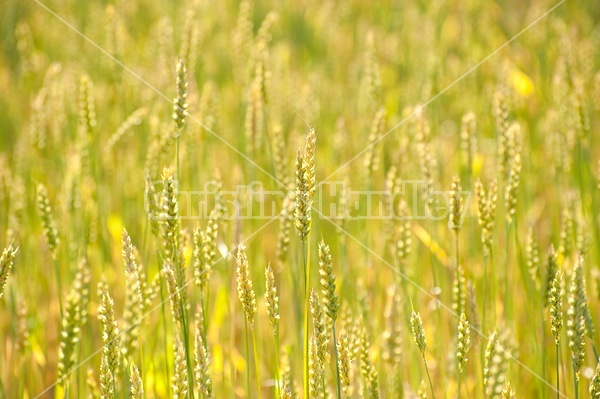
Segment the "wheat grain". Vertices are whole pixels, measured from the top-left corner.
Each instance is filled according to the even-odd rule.
[[[68,296],[63,317],[61,323],[61,328],[58,361],[58,368],[57,372],[59,381],[64,384],[68,383],[67,379],[77,359],[77,345],[79,341],[80,325],[81,321],[79,308],[80,304],[80,297],[78,292],[72,291]]]
[[[470,346],[470,327],[464,312],[462,312],[460,318],[458,325],[457,345],[456,356],[459,373],[462,374],[464,371],[465,365],[468,359],[467,357]]]
[[[279,309],[279,299],[275,283],[275,279],[273,271],[269,262],[265,270],[266,284],[265,298],[267,314],[270,322],[273,328],[274,335],[277,335],[279,330],[279,322],[280,318]]]
[[[600,363],[598,363],[591,381],[590,380],[589,390],[590,398],[593,399],[599,399],[600,397]]]
[[[255,294],[253,288],[253,284],[251,279],[248,261],[246,253],[246,249],[245,245],[241,244],[238,246],[236,259],[237,267],[236,276],[237,274],[237,286],[238,296],[244,310],[244,312],[251,329],[254,329],[254,317],[256,313],[256,303]]]
[[[296,165],[296,193],[295,200],[296,204],[295,215],[295,225],[301,240],[305,241],[311,229],[311,211],[314,191],[315,189],[315,161],[316,137],[314,129],[310,127],[307,137],[304,153],[298,151]]]
[[[461,265],[459,263],[456,267],[455,276],[452,288],[452,308],[455,313],[459,314],[464,313],[467,299],[466,285],[466,281],[464,275],[464,271]]]
[[[329,333],[326,327],[324,308],[315,290],[313,289],[310,295],[310,309],[312,317],[316,347],[316,352],[315,354],[318,359],[319,364],[325,364],[328,360]]]
[[[89,392],[88,399],[96,399],[100,398],[100,391],[98,387],[95,379],[94,372],[93,368],[88,368],[86,374],[86,383]]]
[[[181,291],[178,286],[177,279],[175,272],[171,264],[169,263],[163,266],[162,272],[166,281],[167,289],[169,296],[171,308],[171,312],[173,319],[176,323],[179,330],[183,327],[183,316],[181,306],[180,307],[182,301],[181,296]]]
[[[201,399],[212,399],[213,395],[213,386],[210,371],[210,361],[207,348],[201,334],[201,330],[197,330],[195,338],[194,354],[195,360],[195,368],[196,386]]]
[[[460,183],[460,178],[455,175],[452,185],[450,193],[451,197],[450,212],[450,217],[448,223],[448,227],[454,230],[458,233],[462,225],[462,215],[463,203],[461,195],[462,189]]]
[[[135,364],[132,364],[131,368],[130,383],[130,394],[132,399],[144,399],[145,395],[143,387],[143,382],[140,375],[139,371]]]
[[[49,201],[46,187],[40,183],[37,188],[37,198],[38,208],[43,228],[47,243],[53,258],[56,259],[57,255],[57,248],[60,243],[60,240],[51,207]]]
[[[511,223],[515,217],[517,201],[518,186],[519,186],[521,170],[521,157],[519,153],[514,156],[509,173],[507,185],[505,191],[505,198],[506,218],[509,223]]]
[[[541,280],[539,264],[539,247],[534,237],[533,229],[530,229],[528,234],[526,250],[527,268],[529,272],[531,278],[536,288],[539,289],[540,287]]]
[[[0,298],[2,298],[4,288],[7,282],[7,280],[11,272],[16,254],[18,252],[18,248],[13,248],[12,244],[9,244],[3,251],[0,257]]]
[[[188,380],[186,364],[185,350],[182,342],[176,335],[173,346],[174,356],[174,370],[171,383],[172,394],[174,399],[185,399],[188,395]]]
[[[425,350],[427,345],[425,333],[422,321],[420,314],[413,310],[411,314],[410,321],[411,330],[413,335],[413,338],[419,349],[423,354]]]
[[[461,159],[461,163],[463,167],[466,170],[470,172],[471,170],[477,149],[477,140],[475,136],[476,130],[476,118],[474,113],[470,112],[463,115],[461,122],[460,137]]]
[[[507,381],[502,392],[502,399],[516,399],[516,397],[515,393],[512,388],[510,383]]]
[[[338,362],[340,374],[340,380],[342,392],[349,397],[352,396],[351,369],[351,353],[349,345],[349,339],[348,334],[342,333],[339,340],[337,344],[337,349],[339,357]]]
[[[477,195],[478,213],[478,222],[482,230],[481,235],[481,241],[483,245],[484,252],[484,256],[488,256],[491,250],[492,244],[492,237],[495,221],[495,213],[497,201],[497,185],[496,180],[492,180],[489,184],[487,190],[485,188],[483,184],[480,180],[477,180],[475,184],[475,190]]]
[[[291,235],[291,231],[293,227],[293,222],[295,207],[295,191],[289,191],[284,198],[282,208],[279,218],[279,227],[277,239],[277,257],[281,264],[285,263],[287,261],[289,250],[289,246]]]
[[[485,389],[486,398],[491,399],[498,398],[501,394],[506,380],[506,376],[508,365],[508,360],[511,356],[507,347],[507,343],[505,335],[494,331],[489,338],[485,353],[485,361],[483,373],[483,381]]]
[[[325,311],[330,323],[335,323],[338,313],[340,305],[338,296],[336,293],[336,286],[335,277],[333,274],[333,263],[329,246],[322,240],[318,247],[319,261],[319,269],[321,289],[321,297]]]
[[[186,117],[188,116],[187,91],[187,69],[183,59],[179,59],[176,70],[177,74],[177,95],[173,102],[173,112],[172,117],[178,131],[180,133],[184,126]]]
[[[136,260],[134,247],[128,232],[124,229],[122,235],[122,254],[125,271],[126,283],[126,295],[124,313],[124,318],[126,325],[124,331],[123,344],[124,356],[131,356],[137,347],[139,334],[139,323],[138,318],[141,313],[143,300],[139,268]]]
[[[102,354],[100,372],[100,393],[101,391],[100,399],[115,399],[116,395],[115,388],[116,381],[115,377],[114,372],[111,371],[108,358],[108,355],[103,352]]]
[[[102,325],[103,333],[102,332],[103,350],[103,358],[106,361],[105,372],[111,375],[112,379],[120,369],[121,365],[121,345],[118,325],[114,313],[114,302],[108,291],[108,286],[106,282],[100,282],[98,285],[98,295],[100,298],[100,305],[98,308],[98,317]]]
[[[552,281],[549,296],[549,300],[551,323],[551,330],[555,340],[555,344],[558,346],[560,342],[560,338],[563,322],[563,297],[564,293],[562,280],[563,280],[562,272],[558,271]]]

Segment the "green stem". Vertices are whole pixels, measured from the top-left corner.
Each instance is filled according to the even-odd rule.
[[[246,357],[247,385],[247,395],[250,396],[251,388],[250,383],[251,379],[250,372],[250,368],[249,363],[250,365],[249,344],[249,339],[248,322],[246,317],[244,317],[245,325],[245,343]]]
[[[458,394],[457,398],[460,399],[461,397],[461,374],[462,374],[459,370],[458,375]]]
[[[556,387],[557,395],[557,399],[560,399],[560,383],[559,364],[559,345],[557,344],[555,345],[556,349],[556,376],[557,380]]]
[[[253,327],[252,326],[251,330],[253,349],[253,353],[255,368],[255,373],[257,385],[258,398],[260,399],[262,397],[261,390],[261,384],[258,357],[257,350],[256,337],[256,333]]]
[[[163,339],[164,343],[165,359],[165,364],[167,377],[167,381],[171,381],[170,374],[168,358],[168,352],[167,347],[168,349],[167,338],[167,324],[166,320],[167,320],[165,309],[164,286],[164,282],[162,276],[160,278],[161,289],[160,287],[161,303],[161,309],[163,325],[164,334]],[[167,396],[169,393],[169,384],[166,384],[167,388]]]
[[[435,396],[432,382],[428,368],[426,359],[425,354],[426,353],[422,352],[422,355],[426,372],[432,395],[432,399],[435,399]]]
[[[492,278],[492,283],[490,293],[492,309],[493,310],[494,326],[497,321],[497,314],[496,303],[497,289],[498,291],[497,285],[495,267],[493,252],[492,248],[490,247],[489,257],[490,261],[490,270]]]
[[[507,323],[509,320],[510,307],[508,302],[509,300],[509,267],[510,245],[510,239],[511,223],[507,221],[506,228],[506,248],[505,271],[505,283],[504,302],[505,312],[504,316]]]
[[[429,230],[430,240],[428,249],[431,268],[433,278],[434,290],[433,294],[435,297],[436,305],[436,316],[438,328],[439,331],[442,331],[441,301],[440,295],[438,292],[438,282],[437,275],[435,270],[433,252],[432,253],[433,241],[433,237],[434,227],[433,218],[430,221],[430,228]],[[442,341],[436,342],[435,349],[436,356],[439,358],[443,358],[444,349]],[[441,380],[445,381],[445,370],[443,365],[440,365]],[[444,389],[444,397],[446,397],[446,392]]]
[[[438,287],[438,284],[437,277],[434,264],[432,248],[433,242],[433,221],[430,222],[429,236],[430,234],[429,251],[430,264],[433,280],[434,288]]]
[[[594,342],[594,337],[590,334],[589,333],[589,337],[591,341],[592,347],[593,350],[596,363],[600,360],[599,354],[597,350],[596,346]]]
[[[541,346],[545,348],[546,336],[546,331],[544,323],[544,311],[543,302],[541,305],[541,309],[538,309],[541,311],[540,320],[541,318],[542,331],[542,335]],[[542,379],[545,379],[546,373],[546,365],[547,359],[545,350],[541,350],[542,356]],[[544,394],[545,387],[543,383],[542,384],[540,380],[540,391]],[[539,304],[538,307],[540,307]]]
[[[114,397],[117,398],[119,397],[117,391],[116,373],[114,372],[112,372],[112,376],[113,388]]]
[[[303,258],[305,277],[305,294],[304,335],[304,390],[305,398],[309,398],[309,327],[309,297],[310,275],[310,269],[308,259],[309,255],[307,242],[303,240],[302,245]]]
[[[277,398],[278,399],[281,397],[281,379],[279,365],[280,361],[279,360],[279,348],[280,350],[279,336],[278,327],[274,334],[275,342],[275,367],[276,385],[275,383]]]
[[[574,368],[574,373],[573,377],[575,394],[575,399],[578,399],[579,395],[578,388],[578,382],[577,375],[575,370]]]
[[[458,269],[459,261],[459,232],[460,231],[456,230],[455,238],[456,238],[455,242],[456,260],[456,266]]]
[[[488,275],[487,266],[487,257],[485,254],[483,257],[483,277],[482,282],[483,288],[482,311],[482,330],[485,335],[486,329],[486,317],[487,295],[487,279]]]
[[[180,167],[179,163],[180,155],[179,157],[180,151],[180,136],[182,132],[180,130],[177,135],[176,146],[176,176],[178,187],[180,184],[179,175],[179,171]]]
[[[62,286],[59,269],[58,260],[54,257],[53,262],[54,268],[56,276],[59,305],[60,315],[62,320],[63,315],[63,311],[62,290]]]

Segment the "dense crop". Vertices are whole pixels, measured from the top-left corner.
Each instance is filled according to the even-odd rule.
[[[447,398],[600,398],[600,370],[597,325],[600,308],[600,163],[600,4],[593,1],[363,1],[105,1],[5,0],[0,7],[0,251],[0,399],[25,398]]]

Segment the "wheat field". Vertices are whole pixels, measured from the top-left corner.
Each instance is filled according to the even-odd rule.
[[[600,2],[569,0],[248,1],[86,0],[3,0],[0,9],[0,398],[354,399],[361,398],[600,398],[599,332],[600,300]]]

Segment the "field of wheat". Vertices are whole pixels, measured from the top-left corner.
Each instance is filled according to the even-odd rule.
[[[600,331],[600,162],[600,2],[571,0],[245,1],[91,0],[3,0],[0,9],[0,399],[41,398],[313,399],[404,398],[600,398]]]

